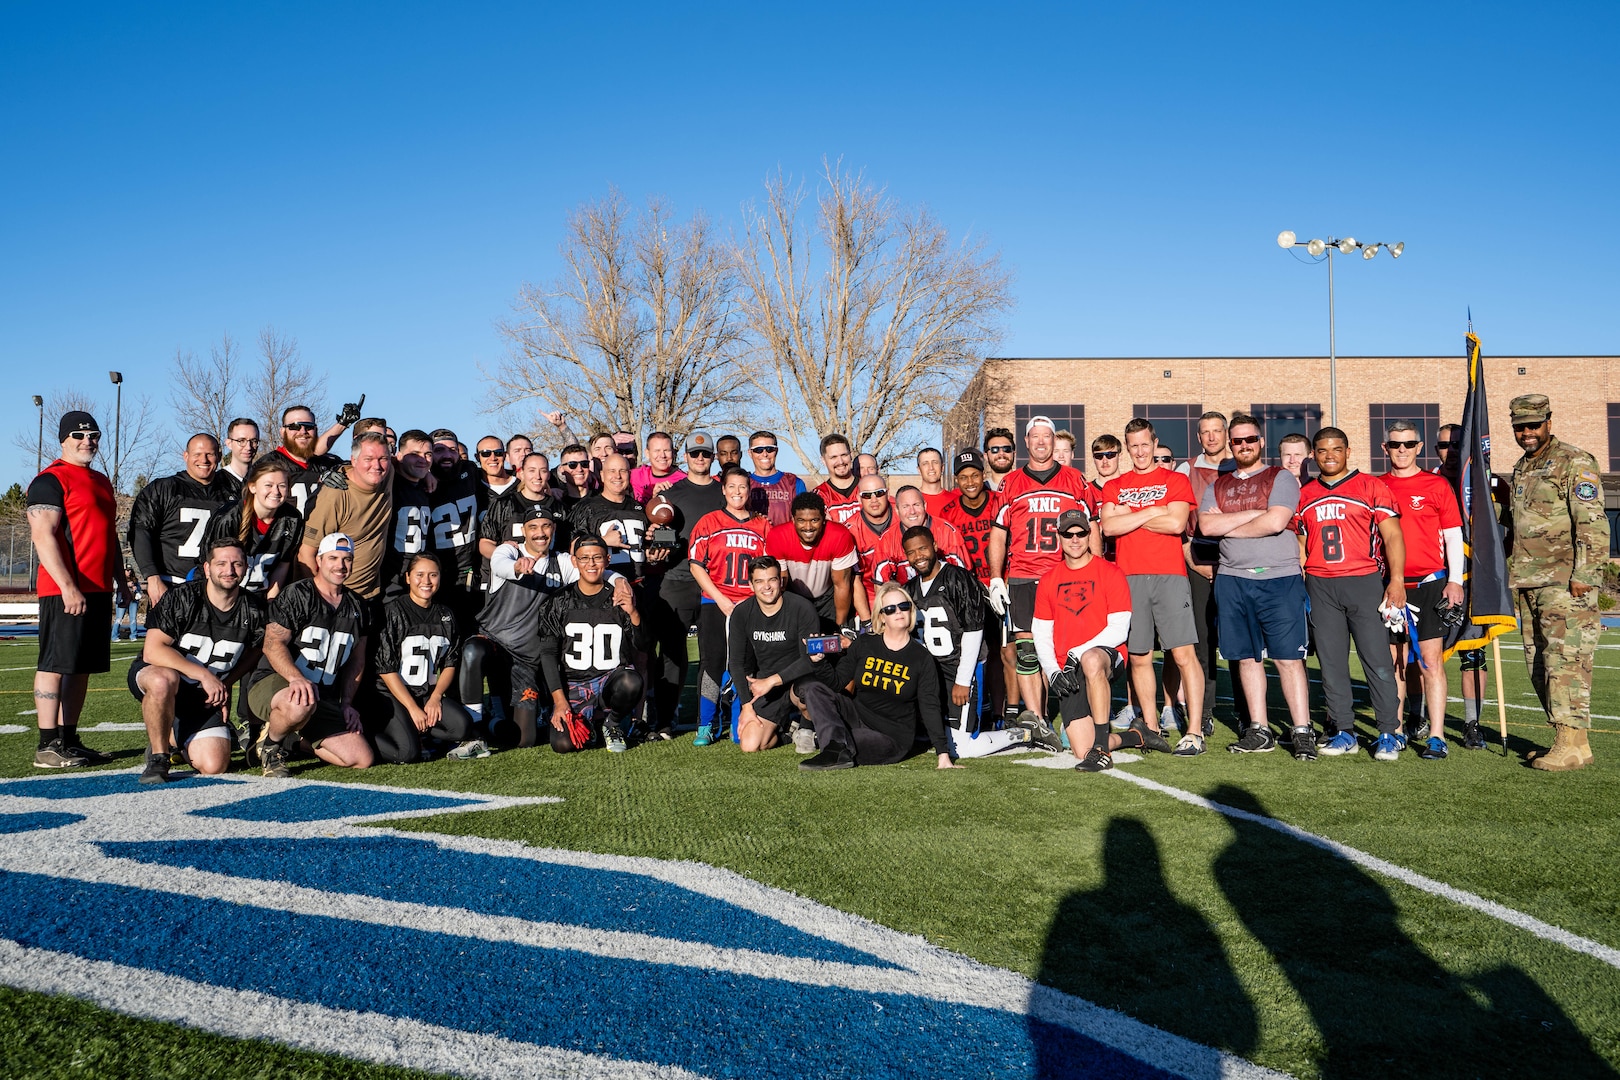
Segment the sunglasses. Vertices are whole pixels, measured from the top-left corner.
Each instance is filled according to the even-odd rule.
[[[1014,453],[1014,447],[1011,445],[986,446],[986,452],[993,454],[1010,454]]]
[[[495,449],[493,450],[478,450],[476,455],[480,458],[488,458],[505,457],[505,450]]]
[[[284,430],[305,431],[316,431],[317,425],[313,422],[293,422],[284,424]]]
[[[1386,449],[1413,449],[1421,445],[1421,440],[1392,440],[1385,443]]]
[[[1079,529],[1070,529],[1060,533],[1060,536],[1065,539],[1082,539],[1090,536],[1087,531]]]
[[[1119,457],[1119,451],[1100,451],[1092,453],[1093,460],[1110,460]]]
[[[713,450],[706,449],[693,449],[686,451],[686,456],[690,458],[695,458],[699,457],[712,459],[714,455]]]
[[[1163,456],[1155,455],[1152,460],[1157,463],[1164,464],[1169,464],[1174,462],[1175,458],[1172,456]]]
[[[1517,423],[1511,424],[1512,430],[1517,431],[1535,430],[1543,426],[1544,420],[1539,422]]]
[[[1230,437],[1230,443],[1234,446],[1241,446],[1256,445],[1261,442],[1261,436],[1249,436],[1245,437]]]
[[[1437,441],[1434,447],[1438,450],[1447,450],[1454,449],[1457,445],[1457,443],[1453,441]]]
[[[778,453],[778,445],[763,445],[750,448],[749,452],[753,454]]]
[[[589,464],[589,459],[583,460],[565,461],[560,463],[559,468],[569,469],[574,468],[587,468]]]
[[[890,615],[900,612],[910,612],[913,607],[911,602],[907,601],[885,606],[879,609],[881,614],[886,615]]]
[[[863,500],[885,498],[887,497],[887,491],[879,491],[861,493],[859,497]]]
[[[75,431],[70,433],[70,438],[76,441],[90,440],[91,441],[98,441],[101,437],[101,431]]]

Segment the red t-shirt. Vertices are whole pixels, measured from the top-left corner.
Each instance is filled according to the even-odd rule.
[[[953,491],[951,500],[937,513],[931,512],[932,516],[951,524],[960,535],[971,562],[971,568],[982,584],[988,586],[991,576],[988,563],[988,551],[989,537],[1002,503],[999,493],[985,488],[985,503],[975,512],[962,507],[960,491]]]
[[[1102,503],[1133,511],[1178,502],[1188,503],[1189,511],[1196,508],[1192,486],[1187,476],[1160,466],[1145,473],[1133,472],[1118,474],[1105,483]],[[1125,575],[1187,575],[1181,534],[1162,534],[1138,527],[1131,532],[1115,537],[1116,565]]]
[[[1082,509],[1094,522],[1096,509],[1090,484],[1077,469],[1061,465],[1054,474],[1044,481],[1032,475],[1026,466],[1009,473],[999,492],[1001,503],[994,525],[1007,531],[1007,553],[1004,577],[1009,580],[1039,579],[1062,562],[1056,525],[1059,515],[1071,509]]]
[[[922,492],[929,517],[935,517],[941,514],[945,506],[955,499],[958,492],[949,489],[933,494]]]
[[[1319,577],[1364,576],[1385,571],[1384,551],[1376,523],[1400,515],[1389,488],[1382,480],[1353,469],[1330,487],[1318,477],[1302,486],[1299,508],[1291,524],[1306,538],[1305,574]]]
[[[101,594],[114,592],[113,571],[120,553],[115,532],[117,512],[115,496],[110,481],[100,472],[59,459],[46,467],[29,485],[26,505],[58,508],[63,514],[59,536],[77,587],[83,594]],[[38,596],[60,596],[62,587],[41,565],[38,570],[37,591]]]
[[[792,522],[770,528],[766,538],[765,553],[777,559],[783,564],[784,575],[801,594],[810,599],[824,596],[832,589],[832,571],[856,567],[859,561],[853,536],[845,526],[830,522],[825,525],[822,536],[812,548],[805,548]]]
[[[1061,666],[1071,649],[1089,641],[1105,629],[1110,614],[1131,612],[1132,606],[1128,585],[1124,573],[1107,560],[1094,556],[1080,569],[1072,569],[1061,561],[1056,569],[1042,577],[1037,586],[1034,610],[1034,619],[1053,622],[1054,650]],[[1126,658],[1126,643],[1117,646],[1122,659]]]
[[[860,514],[860,502],[858,494],[858,478],[852,477],[849,491],[841,493],[833,487],[830,479],[817,487],[815,491],[824,501],[827,507],[826,516],[829,521],[842,525],[848,526],[851,520]]]
[[[691,560],[703,566],[717,589],[730,600],[739,602],[753,595],[748,577],[753,557],[764,553],[769,524],[765,516],[756,516],[740,521],[724,508],[704,515],[694,527],[690,537],[689,554]]]
[[[1387,473],[1379,477],[1389,489],[1398,512],[1405,548],[1405,578],[1415,581],[1446,568],[1442,529],[1461,528],[1461,519],[1454,490],[1444,478],[1432,473],[1420,472],[1410,477],[1400,477]]]

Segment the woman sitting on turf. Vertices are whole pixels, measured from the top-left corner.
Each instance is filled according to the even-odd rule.
[[[858,637],[839,661],[836,681],[850,690],[848,696],[815,681],[805,681],[799,689],[822,752],[800,763],[802,770],[823,770],[898,763],[910,753],[919,719],[926,728],[940,769],[962,768],[952,761],[944,728],[936,660],[912,635],[915,618],[912,598],[904,585],[889,581],[878,587],[873,606],[874,633]]]
[[[461,649],[454,616],[447,606],[433,602],[440,583],[440,565],[435,555],[423,552],[410,557],[405,576],[408,591],[387,602],[375,660],[380,696],[392,711],[375,740],[379,759],[387,763],[407,763],[422,759],[422,738],[459,744],[447,756],[458,759],[490,756],[483,741],[468,740],[472,725],[471,715],[454,696],[446,697],[456,679],[455,658]]]

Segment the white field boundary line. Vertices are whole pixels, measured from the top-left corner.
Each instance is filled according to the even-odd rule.
[[[1422,891],[1473,909],[1543,939],[1595,958],[1620,970],[1620,950],[1573,933],[1501,904],[1410,870],[1388,861],[1274,818],[1218,803],[1205,797],[1124,771],[1112,770],[1105,774],[1169,796],[1185,803],[1268,828],[1307,844],[1327,851],[1364,868]]]
[[[698,1075],[679,1067],[622,1061],[377,1014],[319,1006],[257,992],[223,988],[162,973],[30,947],[0,938],[0,982],[20,989],[74,997],[125,1014],[235,1037],[249,1038],[373,1063],[488,1080],[525,1080],[532,1077],[585,1077],[600,1080],[695,1080]]]

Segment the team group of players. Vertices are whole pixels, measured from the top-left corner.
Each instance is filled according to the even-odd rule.
[[[921,483],[891,490],[873,458],[832,434],[820,446],[826,480],[814,489],[778,467],[775,435],[684,437],[654,431],[642,447],[629,431],[566,442],[555,464],[524,435],[463,445],[449,429],[395,431],[351,408],[323,433],[309,408],[286,409],[277,446],[263,455],[253,420],[189,439],[182,472],[150,482],[134,499],[126,540],[151,603],[143,652],[128,672],[151,742],[143,782],[162,782],[177,757],[208,774],[228,768],[233,744],[270,777],[302,753],[350,768],[547,744],[560,753],[672,737],[687,676],[689,631],[698,643],[696,746],[730,735],[748,752],[792,741],[811,769],[897,760],[925,733],[943,766],[1020,745],[1073,754],[1081,771],[1106,770],[1120,747],[1198,756],[1212,729],[1215,656],[1229,660],[1242,733],[1230,750],[1263,753],[1279,745],[1267,719],[1265,659],[1273,663],[1289,712],[1288,746],[1299,760],[1356,751],[1348,664],[1352,640],[1362,660],[1378,728],[1374,757],[1393,761],[1427,708],[1422,757],[1444,758],[1443,610],[1461,602],[1462,536],[1452,484],[1417,467],[1421,435],[1399,422],[1386,433],[1390,471],[1378,478],[1348,468],[1348,439],[1336,429],[1286,438],[1273,467],[1255,418],[1208,413],[1199,421],[1200,455],[1175,470],[1146,419],[1093,441],[1094,480],[1074,465],[1074,438],[1040,415],[1027,421],[1021,467],[1012,433],[1000,427],[950,460],[929,448],[916,460]],[[99,435],[94,419],[77,412],[62,419],[63,456],[33,482],[28,500],[41,555],[40,767],[73,767],[105,759],[76,736],[84,676],[106,668],[112,592],[126,589],[116,538],[85,540],[111,528],[109,485],[90,467]],[[1327,705],[1326,732],[1311,728],[1304,660],[1314,638]],[[1477,691],[1465,700],[1464,745],[1478,745]],[[1127,707],[1113,716],[1116,686],[1124,673]],[[1415,719],[1400,722],[1408,675]],[[326,452],[347,432],[349,459]],[[1307,449],[1319,475],[1304,480]]]

